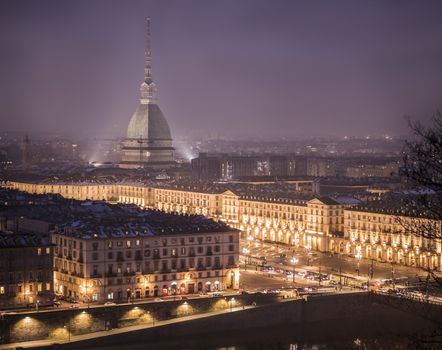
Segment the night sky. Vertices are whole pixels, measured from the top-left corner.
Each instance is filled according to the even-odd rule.
[[[131,1],[34,1],[0,0],[0,130],[27,132],[62,132],[96,135],[110,134],[124,137],[128,122],[138,103],[139,85],[143,79],[145,18],[150,15],[152,23],[153,75],[159,90],[159,104],[168,120],[175,138],[203,135],[277,137],[402,134],[408,129],[402,116],[409,115],[416,119],[424,119],[442,108],[442,1],[327,1],[191,0]]]

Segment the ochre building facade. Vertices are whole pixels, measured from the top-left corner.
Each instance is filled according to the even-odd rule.
[[[419,238],[406,230],[396,214],[391,212],[360,208],[352,205],[339,202],[327,197],[317,197],[310,200],[276,194],[272,195],[254,194],[237,194],[231,191],[214,191],[206,188],[202,189],[197,186],[178,187],[152,186],[137,183],[127,184],[123,183],[101,184],[88,183],[64,184],[9,182],[9,187],[32,193],[58,193],[67,198],[83,200],[88,199],[135,204],[168,212],[173,212],[204,215],[225,222],[232,227],[241,230],[243,238],[250,237],[291,245],[295,248],[302,248],[334,253],[436,270],[441,270],[442,262],[441,253],[442,247],[440,242]]]

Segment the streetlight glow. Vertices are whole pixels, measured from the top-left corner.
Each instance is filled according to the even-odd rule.
[[[293,271],[292,275],[293,283],[295,283],[295,276],[296,270],[295,272],[295,267],[299,260],[295,257],[294,256],[291,260],[291,262],[293,266]]]

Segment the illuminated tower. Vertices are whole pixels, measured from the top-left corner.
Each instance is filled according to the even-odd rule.
[[[140,86],[140,102],[128,125],[127,135],[122,148],[122,159],[119,167],[128,168],[142,168],[165,169],[169,168],[175,164],[174,159],[174,149],[172,146],[172,139],[168,123],[157,103],[157,89],[152,77],[152,63],[150,29],[150,20],[148,17],[147,22],[147,32],[144,75],[144,80]]]

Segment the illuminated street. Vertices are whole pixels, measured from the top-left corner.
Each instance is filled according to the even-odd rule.
[[[357,259],[348,256],[338,255],[316,251],[310,253],[305,249],[298,251],[294,251],[291,247],[258,241],[241,240],[241,246],[249,250],[249,255],[256,257],[265,257],[268,265],[272,266],[276,269],[282,269],[286,271],[292,271],[294,266],[290,264],[290,260],[294,255],[298,260],[295,268],[297,273],[301,272],[309,271],[338,276],[341,269],[341,274],[349,276],[358,280],[367,280],[372,263],[373,265],[373,281],[380,281],[384,279],[392,279],[393,274],[395,279],[405,277],[415,279],[420,277],[423,281],[427,278],[427,273],[421,269],[411,267],[407,266],[393,265],[376,261],[371,262],[365,259],[361,259],[359,265],[359,277],[357,269],[358,264]],[[297,282],[305,282],[300,277],[296,276]],[[248,269],[254,269],[254,266],[249,266]]]

